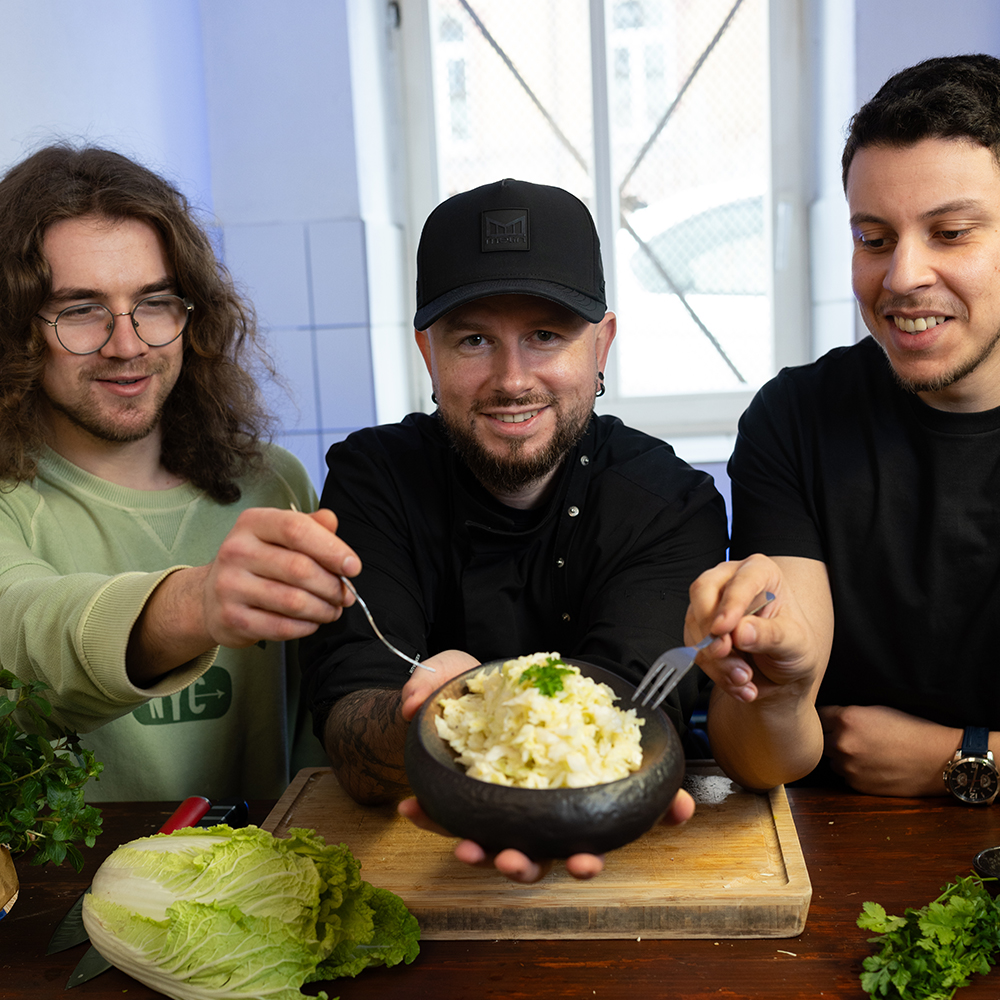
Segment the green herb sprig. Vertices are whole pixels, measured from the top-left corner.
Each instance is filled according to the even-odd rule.
[[[41,682],[23,682],[9,671],[0,669],[0,843],[8,846],[13,856],[34,849],[33,865],[69,861],[77,872],[82,870],[84,858],[76,845],[82,843],[91,848],[101,830],[102,819],[98,808],[84,802],[83,787],[90,778],[97,777],[103,768],[91,751],[80,747],[78,735],[55,727],[48,722],[52,709],[41,693],[47,686]],[[21,709],[34,729],[49,736],[26,732],[15,721],[15,712]]]
[[[573,668],[566,666],[559,658],[549,658],[544,664],[531,666],[524,670],[520,676],[520,684],[530,684],[538,689],[543,696],[552,697],[564,689],[563,676],[573,673]]]
[[[992,899],[978,876],[971,874],[945,886],[937,899],[919,909],[907,908],[903,917],[887,915],[883,907],[875,902],[865,902],[857,923],[860,928],[877,932],[880,936],[868,940],[879,947],[876,953],[864,959],[860,985],[871,997],[897,998],[901,1000],[949,1000],[959,987],[966,986],[972,973],[988,973],[995,960],[995,953],[1000,947],[1000,906]]]

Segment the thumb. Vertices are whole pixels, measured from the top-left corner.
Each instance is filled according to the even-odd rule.
[[[405,721],[411,721],[432,691],[433,686],[415,684],[404,687],[402,694],[403,698],[401,708],[401,713]]]
[[[760,620],[751,618],[741,622],[734,631],[732,638],[734,647],[742,651],[749,652],[757,651],[760,640],[760,635],[757,623]]]

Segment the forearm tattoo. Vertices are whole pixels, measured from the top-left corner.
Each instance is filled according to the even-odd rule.
[[[372,805],[400,799],[409,793],[404,764],[404,747],[407,724],[401,716],[401,696],[399,690],[361,690],[345,696],[332,707],[325,728],[325,745],[335,772],[346,791],[357,801],[363,804]]]

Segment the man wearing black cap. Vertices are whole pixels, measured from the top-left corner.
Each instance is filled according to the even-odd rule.
[[[360,802],[377,803],[406,793],[402,753],[407,722],[432,690],[457,673],[488,660],[551,650],[606,667],[637,683],[659,653],[682,642],[688,585],[726,550],[725,506],[708,477],[680,461],[666,443],[592,412],[617,323],[606,307],[599,243],[590,214],[578,199],[558,188],[506,179],[451,198],[431,213],[418,248],[416,339],[432,380],[437,411],[353,434],[328,453],[329,472],[321,504],[338,512],[340,534],[365,560],[358,586],[390,642],[435,669],[413,673],[376,640],[362,613],[347,612],[335,626],[319,630],[305,649],[306,689],[320,734],[343,786]],[[700,685],[693,674],[677,689],[667,709],[682,734]],[[514,877],[535,878],[538,869],[520,855],[503,870]],[[594,874],[594,865],[581,863],[575,873]],[[479,860],[469,847],[462,860]]]

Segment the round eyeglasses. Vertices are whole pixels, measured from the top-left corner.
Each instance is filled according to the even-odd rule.
[[[194,308],[192,301],[176,295],[156,295],[142,299],[130,311],[116,314],[100,303],[83,303],[70,306],[60,311],[52,321],[40,315],[37,317],[54,329],[57,339],[64,349],[73,354],[86,355],[99,351],[112,337],[116,316],[130,316],[133,328],[137,336],[150,347],[166,346],[178,338],[186,328]]]

